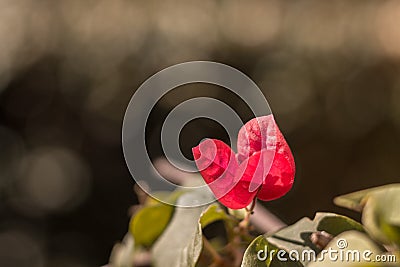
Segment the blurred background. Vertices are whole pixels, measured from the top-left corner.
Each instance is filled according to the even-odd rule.
[[[231,65],[249,75],[262,89],[295,156],[297,173],[294,189],[284,198],[265,205],[286,222],[291,223],[304,216],[313,216],[315,212],[331,210],[358,218],[354,214],[333,205],[332,198],[337,195],[377,185],[400,181],[400,1],[112,1],[0,0],[0,262],[3,267],[99,266],[107,262],[112,246],[126,234],[129,218],[127,209],[138,201],[132,189],[134,184],[125,164],[121,146],[121,127],[125,109],[136,88],[152,74],[170,65],[192,60],[211,60]],[[154,158],[162,155],[159,139],[163,119],[174,106],[195,96],[207,96],[220,99],[234,107],[245,121],[253,117],[245,105],[225,89],[204,85],[193,85],[176,89],[162,98],[149,119],[147,141],[150,154]],[[180,138],[182,152],[190,158],[190,148],[207,136],[229,141],[223,128],[207,120],[197,119],[184,128]]]

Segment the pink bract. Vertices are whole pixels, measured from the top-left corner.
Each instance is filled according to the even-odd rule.
[[[293,185],[295,172],[295,165],[293,156],[287,143],[279,129],[272,115],[257,117],[247,122],[239,131],[237,145],[238,151],[237,155],[226,143],[216,139],[207,139],[199,144],[198,146],[193,148],[193,153],[196,164],[203,178],[219,201],[225,206],[232,209],[240,209],[249,205],[255,197],[265,201],[273,200],[281,197],[287,193]]]

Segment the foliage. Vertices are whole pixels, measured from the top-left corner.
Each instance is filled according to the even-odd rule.
[[[344,216],[332,213],[317,213],[314,219],[303,218],[294,224],[272,233],[255,236],[248,221],[250,214],[246,213],[244,217],[242,211],[231,212],[216,202],[201,207],[185,208],[169,206],[153,199],[147,200],[132,218],[129,232],[122,243],[115,246],[110,259],[110,265],[114,267],[129,267],[150,264],[155,267],[168,266],[226,266],[309,267],[335,266],[354,267],[381,266],[398,266],[393,257],[399,261],[400,231],[400,183],[361,191],[337,197],[334,202],[338,205],[361,212],[362,224]],[[364,257],[359,260],[333,260],[323,253],[330,250],[335,250],[346,255],[353,255],[354,251],[371,251],[370,259],[374,259],[378,256],[386,258],[388,262],[367,261]],[[206,190],[201,197],[195,192],[187,191],[170,194],[176,199],[178,206],[189,205],[199,198],[213,198],[212,193]],[[221,230],[216,237],[207,237],[207,227],[218,225]],[[144,263],[139,260],[147,259]]]

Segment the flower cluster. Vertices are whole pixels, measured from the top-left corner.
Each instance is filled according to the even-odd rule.
[[[257,117],[247,122],[240,130],[238,134],[237,147],[237,154],[225,143],[216,139],[207,139],[199,144],[198,146],[193,148],[193,153],[196,164],[203,178],[219,201],[225,206],[232,209],[240,209],[249,205],[256,197],[261,200],[267,201],[276,199],[286,194],[291,188],[294,182],[295,166],[293,156],[287,143],[279,129],[272,115]]]

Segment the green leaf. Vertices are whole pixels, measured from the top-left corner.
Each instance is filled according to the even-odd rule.
[[[364,233],[364,229],[362,225],[352,219],[345,216],[334,214],[324,214],[326,215],[322,215],[317,228],[318,231],[324,231],[329,233],[334,236],[338,235],[346,231],[352,230],[356,230]]]
[[[269,267],[303,267],[303,266],[300,262],[292,261],[283,261],[279,260],[276,256],[273,258]]]
[[[388,184],[390,185],[386,185],[368,189],[363,190],[336,197],[334,200],[334,203],[339,206],[343,207],[360,212],[362,211],[368,197],[373,193],[384,191],[385,191],[391,188],[398,187],[400,186],[400,184]]]
[[[382,252],[374,242],[365,234],[358,231],[347,231],[337,236],[329,243],[325,249],[325,251],[318,255],[316,259],[307,266],[312,267],[352,267],[383,266],[374,262],[372,266],[370,262],[363,258],[363,252],[369,251],[373,254],[369,255],[366,255],[371,261]],[[328,251],[337,251],[337,253],[333,253],[331,257]]]
[[[271,244],[278,248],[287,252],[297,251],[300,255],[306,250],[316,251],[319,249],[311,242],[310,238],[311,234],[317,231],[317,226],[319,221],[313,221],[308,218],[303,218],[294,224],[283,229],[276,233],[271,236],[267,236],[267,241]],[[299,259],[301,264],[305,266],[309,262]]]
[[[400,247],[400,186],[393,186],[381,191],[375,192],[369,197],[365,205],[362,216],[362,221],[367,231],[372,237],[381,242],[388,245],[396,245]]]
[[[257,236],[259,237],[255,238],[245,251],[243,259],[241,266],[244,267],[261,267],[270,266],[271,258],[272,258],[270,253],[277,248],[271,245],[270,245],[264,236]]]
[[[203,228],[212,223],[219,220],[226,220],[230,219],[229,217],[223,209],[216,203],[215,203],[211,205],[201,214],[200,221],[200,223],[202,227]]]
[[[360,211],[362,211],[362,221],[365,227],[365,230],[375,239],[387,245],[395,245],[400,246],[400,210],[399,206],[400,200],[400,184],[391,184],[387,185],[360,191],[338,197],[334,200],[337,205]]]
[[[164,232],[155,243],[152,249],[152,259],[155,267],[161,267],[170,266],[179,267],[190,267],[195,265],[200,255],[202,248],[202,234],[200,222],[199,222],[201,214],[208,208],[206,206],[188,208],[184,207],[176,207],[173,217]],[[195,206],[199,199],[203,199],[205,198],[212,202],[213,198],[211,192],[207,191],[206,193],[192,192],[184,194],[178,199],[177,204],[179,206]]]
[[[243,261],[242,266],[266,266],[270,267],[287,266],[306,266],[309,262],[306,257],[301,257],[301,255],[309,253],[317,254],[320,250],[312,243],[310,238],[312,233],[319,231],[325,231],[333,235],[339,234],[345,231],[352,230],[363,231],[362,226],[353,220],[344,216],[331,213],[317,213],[314,219],[304,218],[294,224],[283,229],[271,235],[265,235],[254,240],[247,249]],[[265,250],[265,245],[270,252],[275,249],[274,253],[268,255],[273,255],[271,259],[269,256],[265,261],[257,261],[257,254],[261,247]],[[300,261],[290,261],[289,253],[293,253],[292,256],[293,259],[297,259]],[[279,259],[278,250],[282,251]],[[282,261],[281,258],[286,258],[288,261]]]
[[[173,206],[165,204],[158,202],[157,204],[153,204],[145,207],[138,211],[132,219],[131,218],[129,229],[135,240],[137,245],[142,245],[147,247],[151,246],[164,230],[171,218],[174,208]]]
[[[150,247],[166,228],[171,218],[175,208],[176,207],[162,202],[171,203],[176,203],[180,196],[189,191],[179,189],[173,192],[158,191],[152,193],[152,197],[148,197],[144,207],[139,210],[132,218],[130,222],[129,230],[135,239],[137,246],[141,246]]]
[[[237,219],[239,220],[243,220],[245,217],[247,212],[245,208],[241,209],[228,209],[229,214],[233,216]]]
[[[222,209],[220,205],[218,203],[214,203],[209,206],[208,209],[203,212],[200,218],[200,223],[203,229],[210,224],[216,221],[223,221],[225,227],[225,231],[227,235],[228,240],[232,240],[235,236],[234,230],[238,223],[238,220],[232,216],[227,214],[224,209]]]

